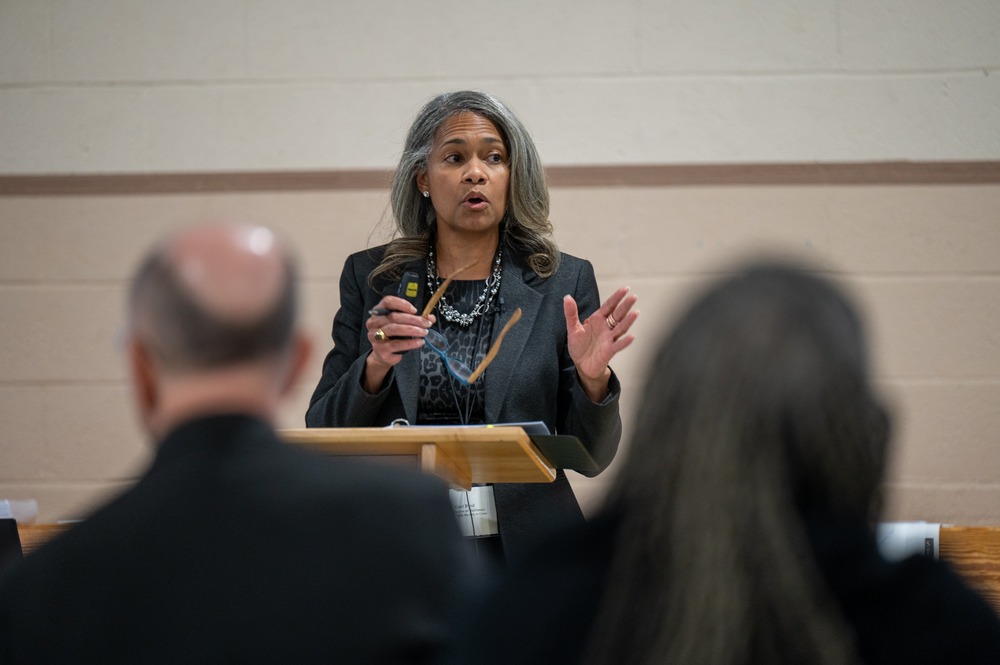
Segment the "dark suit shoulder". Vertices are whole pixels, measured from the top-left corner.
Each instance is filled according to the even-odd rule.
[[[350,278],[359,283],[366,283],[369,275],[375,267],[379,265],[383,258],[388,245],[380,245],[352,253],[346,258],[342,275],[342,279],[346,279]]]
[[[438,478],[407,467],[396,466],[391,463],[357,460],[339,457],[329,457],[316,453],[306,452],[302,472],[314,472],[323,478],[336,477],[338,490],[346,490],[368,493],[390,490],[406,495],[443,493],[447,486]]]
[[[367,267],[369,271],[378,264],[382,260],[389,245],[383,244],[351,253],[347,258],[345,264],[351,266],[355,269],[363,269]]]
[[[262,458],[255,462],[248,459],[243,463],[249,472],[262,474],[274,478],[276,483],[285,478],[295,478],[303,489],[311,488],[315,491],[339,495],[352,494],[356,495],[386,492],[398,496],[411,498],[415,495],[443,494],[447,486],[440,479],[412,468],[381,462],[353,459],[349,457],[331,456],[293,444],[276,441],[276,445],[257,448]]]
[[[594,269],[592,264],[589,260],[577,257],[573,255],[565,253],[561,253],[559,266],[555,274],[549,279],[578,282],[582,279],[590,280],[594,279]]]
[[[531,269],[527,261],[527,256],[514,250],[513,254],[509,256],[510,260],[522,274],[526,284],[534,288],[551,288],[555,285],[560,285],[579,282],[581,278],[592,279],[594,274],[592,263],[588,260],[563,252],[559,254],[559,263],[555,272],[547,277],[540,276]]]
[[[347,257],[342,274],[341,280],[349,279],[359,285],[370,287],[377,293],[381,295],[387,287],[396,283],[400,278],[403,269],[396,269],[379,275],[372,280],[373,283],[369,284],[369,277],[374,269],[380,265],[385,256],[390,244],[383,244],[352,253]],[[409,262],[404,269],[416,269],[418,262]],[[423,263],[419,261],[419,269],[423,271]]]
[[[565,252],[560,252],[560,270],[565,268],[566,270],[575,272],[588,266],[592,266],[590,261]]]

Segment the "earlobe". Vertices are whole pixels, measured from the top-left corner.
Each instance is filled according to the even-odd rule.
[[[300,377],[304,373],[312,352],[312,343],[311,339],[302,333],[297,333],[290,353],[288,366],[284,380],[281,386],[280,395],[285,396],[292,392],[296,386]]]
[[[426,171],[422,171],[416,175],[415,181],[417,188],[421,193],[422,195],[426,196],[425,192],[429,190],[427,179],[427,175]]]
[[[133,388],[135,392],[139,410],[144,422],[148,424],[159,403],[159,395],[156,371],[154,364],[148,350],[137,340],[133,339],[129,343],[128,349],[133,381]]]

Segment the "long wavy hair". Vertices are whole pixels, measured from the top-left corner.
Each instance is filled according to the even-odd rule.
[[[495,125],[504,141],[510,159],[510,174],[507,207],[501,225],[506,243],[524,253],[529,267],[541,276],[548,277],[558,268],[559,252],[552,238],[552,226],[549,220],[549,197],[543,169],[534,143],[527,129],[514,113],[498,99],[486,93],[474,91],[458,91],[441,94],[428,101],[417,115],[407,134],[402,154],[392,180],[390,199],[397,235],[390,243],[382,261],[371,274],[370,281],[383,272],[394,278],[404,264],[425,257],[436,223],[435,213],[430,199],[423,197],[416,184],[416,176],[428,168],[428,159],[436,133],[449,118],[461,113],[470,112],[487,119]]]
[[[888,421],[870,386],[862,324],[849,302],[830,282],[790,264],[765,262],[753,264],[711,288],[691,306],[661,346],[651,367],[628,456],[605,506],[621,519],[607,586],[588,651],[589,663],[672,663],[725,665],[785,662],[840,665],[857,661],[853,638],[820,574],[806,531],[806,516],[871,525],[883,474]]]

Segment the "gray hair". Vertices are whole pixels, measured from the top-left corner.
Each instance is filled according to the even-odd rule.
[[[543,169],[535,146],[529,132],[517,116],[502,102],[494,96],[479,91],[458,91],[438,95],[429,101],[418,113],[407,134],[402,155],[393,177],[390,196],[398,237],[391,243],[383,261],[373,272],[372,277],[382,273],[394,274],[403,264],[426,255],[428,241],[434,229],[435,213],[430,200],[422,196],[415,183],[416,176],[428,169],[428,159],[437,131],[449,118],[468,111],[487,119],[496,126],[506,146],[510,162],[510,173],[508,203],[502,223],[509,243],[527,252],[529,267],[541,276],[548,277],[558,268],[559,252],[551,237],[552,226],[549,220],[549,197]]]
[[[294,261],[286,254],[284,284],[272,308],[250,321],[230,320],[204,307],[180,278],[175,262],[170,259],[167,245],[160,245],[147,256],[132,279],[128,303],[130,331],[143,340],[157,360],[172,371],[203,370],[233,365],[277,356],[290,348],[293,342],[297,304],[296,290],[297,276]]]
[[[608,497],[608,508],[621,517],[609,580],[589,649],[588,663],[747,663],[804,662],[841,665],[857,661],[852,635],[822,575],[808,534],[818,524],[849,524],[863,530],[876,515],[887,448],[889,421],[871,385],[863,323],[847,296],[832,282],[797,266],[769,261],[753,264],[716,284],[694,301],[652,359],[628,456]]]

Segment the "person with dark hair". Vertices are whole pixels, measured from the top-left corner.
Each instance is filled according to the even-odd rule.
[[[878,553],[874,528],[886,462],[889,420],[871,382],[868,355],[860,319],[846,297],[827,280],[791,264],[763,261],[724,278],[696,299],[661,345],[651,364],[628,456],[599,515],[584,527],[568,530],[540,546],[486,598],[466,634],[459,662],[491,663],[692,664],[1000,663],[1000,623],[990,607],[941,562],[918,556],[892,564]]]
[[[592,263],[560,252],[553,241],[545,176],[534,143],[521,121],[498,99],[482,92],[462,91],[437,95],[421,109],[409,130],[390,191],[396,236],[390,243],[353,254],[347,259],[340,280],[340,308],[333,321],[333,348],[327,356],[305,419],[308,427],[382,427],[401,419],[413,425],[471,424],[540,421],[552,432],[579,437],[603,470],[615,456],[621,432],[619,408],[620,385],[608,362],[635,339],[629,332],[638,315],[635,296],[622,287],[601,304]],[[498,534],[477,542],[500,560],[517,559],[550,521],[584,519],[564,473],[551,484],[505,484],[484,490],[494,493]],[[401,280],[411,293],[400,292]]]
[[[128,311],[128,356],[133,388],[143,425],[158,445],[152,465],[133,486],[9,569],[0,580],[0,663],[371,663],[424,663],[437,659],[453,638],[455,614],[472,563],[451,512],[444,483],[411,470],[332,459],[281,442],[273,428],[278,406],[292,389],[307,360],[310,345],[296,324],[296,266],[270,230],[263,227],[212,223],[183,230],[156,247],[143,262],[132,282]]]

